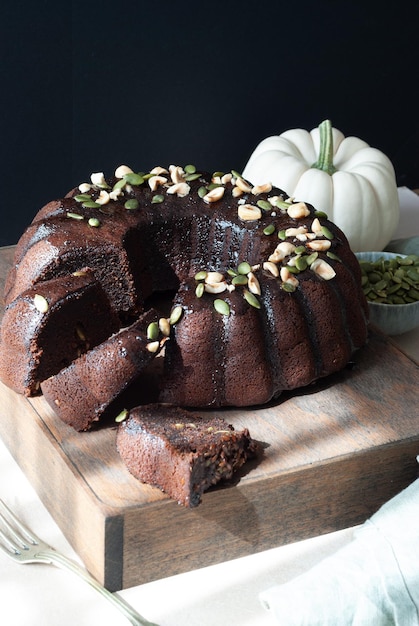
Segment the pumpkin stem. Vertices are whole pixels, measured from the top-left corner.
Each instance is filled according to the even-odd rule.
[[[325,120],[319,125],[320,141],[319,155],[317,161],[310,167],[312,168],[319,169],[327,173],[332,176],[337,170],[333,164],[333,139],[332,124],[330,120]]]

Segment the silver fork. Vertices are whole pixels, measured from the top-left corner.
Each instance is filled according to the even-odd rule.
[[[118,594],[109,592],[84,569],[76,563],[44,542],[27,528],[22,523],[0,498],[0,549],[15,561],[22,564],[38,562],[48,564],[52,564],[69,570],[80,577],[89,584],[113,605],[122,612],[131,623],[137,626],[157,626],[140,615]]]

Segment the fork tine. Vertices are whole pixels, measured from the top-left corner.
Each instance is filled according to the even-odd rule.
[[[24,549],[27,547],[25,542],[28,542],[33,545],[37,545],[41,542],[33,533],[32,534],[13,513],[5,503],[0,498],[0,519],[5,528],[6,528],[14,540]],[[6,534],[0,530],[2,538],[9,543],[12,548],[12,545]],[[16,550],[18,547],[13,546]]]
[[[0,528],[0,550],[4,551],[5,553],[13,555],[14,554],[16,555],[20,553],[20,552],[17,545],[11,541],[11,540],[8,535],[6,535]]]
[[[157,626],[144,618],[138,613],[121,597],[108,591],[82,567],[44,542],[27,528],[0,498],[0,524],[5,530],[0,529],[0,549],[13,559],[21,563],[30,563],[39,562],[53,564],[67,569],[80,577],[104,597],[115,607],[121,611],[130,622],[136,626]]]

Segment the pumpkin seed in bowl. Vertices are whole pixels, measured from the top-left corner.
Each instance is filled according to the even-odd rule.
[[[369,304],[370,322],[388,335],[398,335],[409,331],[419,325],[419,255],[404,255],[386,252],[363,252],[356,254],[361,268],[363,289]]]

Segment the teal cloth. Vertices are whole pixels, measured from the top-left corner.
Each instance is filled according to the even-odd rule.
[[[401,239],[391,240],[384,251],[407,255],[414,254],[419,256],[419,236],[412,236],[412,237]]]
[[[352,542],[305,573],[285,584],[274,586],[259,595],[263,605],[281,626],[419,626],[419,479],[385,505],[363,525],[357,531]]]

